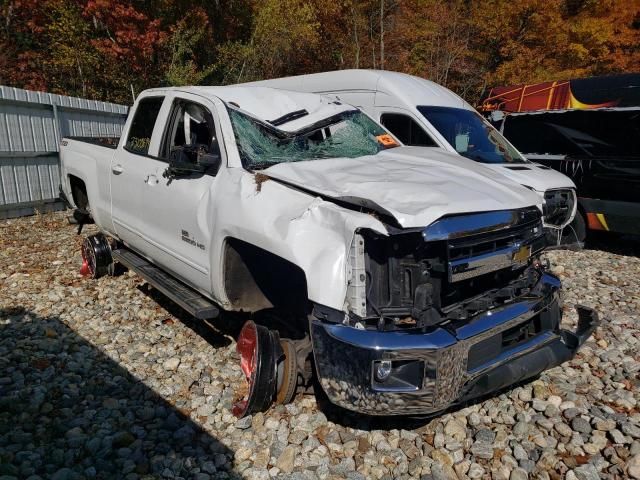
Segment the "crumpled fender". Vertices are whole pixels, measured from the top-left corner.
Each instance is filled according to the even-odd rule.
[[[241,169],[229,168],[220,176],[212,187],[212,201],[207,201],[209,212],[199,212],[199,219],[212,219],[213,236],[211,245],[214,299],[227,309],[233,309],[224,289],[224,245],[228,238],[236,238],[272,253],[298,266],[305,274],[309,300],[339,310],[344,310],[347,287],[347,258],[355,231],[360,228],[368,228],[386,235],[386,229],[383,223],[372,215],[352,210],[270,179],[256,183],[256,176]]]

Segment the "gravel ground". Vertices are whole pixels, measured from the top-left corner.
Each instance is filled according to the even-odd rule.
[[[573,361],[544,373],[535,381],[430,420],[377,420],[319,407],[313,395],[301,395],[292,403],[237,421],[230,412],[235,387],[241,379],[233,338],[238,329],[219,321],[214,326],[193,322],[132,273],[92,281],[79,276],[81,239],[60,213],[0,222],[0,478],[51,478],[57,480],[83,478],[310,478],[430,478],[557,479],[640,478],[640,399],[638,375],[640,368],[640,261],[636,247],[630,246],[627,253],[595,250],[550,252],[548,256],[565,283],[565,326],[576,324],[575,302],[595,307],[604,323]]]

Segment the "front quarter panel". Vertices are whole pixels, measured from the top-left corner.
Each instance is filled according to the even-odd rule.
[[[212,212],[215,216],[212,251],[214,298],[226,308],[232,308],[224,290],[224,244],[230,238],[239,239],[276,255],[298,266],[305,274],[309,300],[339,310],[344,310],[347,285],[347,256],[356,228],[369,228],[386,234],[385,226],[371,215],[355,212],[281,184],[275,180],[262,181],[263,177],[239,168],[227,168],[220,179],[214,201],[217,206]]]

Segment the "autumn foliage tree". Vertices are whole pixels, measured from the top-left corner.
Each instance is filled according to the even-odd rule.
[[[316,8],[308,2],[297,0],[263,0],[253,2],[253,24],[248,39],[222,44],[218,50],[219,56],[217,66],[223,83],[234,83],[295,73],[297,64],[304,63],[304,59],[314,48],[320,40]]]
[[[402,71],[429,78],[455,90],[473,102],[490,86],[612,73],[640,71],[640,0],[215,0],[0,0],[0,84],[128,103],[142,89],[161,85],[220,84],[344,68],[383,68]]]
[[[134,91],[142,89],[147,85],[157,82],[161,76],[158,59],[168,35],[160,29],[161,20],[151,18],[128,2],[121,0],[88,0],[83,9],[83,15],[93,26],[90,43],[96,52],[117,75],[112,76],[119,90],[129,87]]]

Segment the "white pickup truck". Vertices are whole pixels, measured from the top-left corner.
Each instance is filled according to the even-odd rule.
[[[231,321],[222,311],[248,312],[236,344],[248,385],[237,386],[242,398],[233,407],[238,417],[267,408],[274,402],[286,402],[315,375],[330,401],[345,408],[373,415],[425,415],[513,384],[569,359],[597,325],[594,313],[582,307],[576,332],[560,329],[559,282],[538,258],[545,245],[538,195],[469,160],[448,153],[401,146],[378,124],[354,107],[324,96],[258,87],[187,87],[144,91],[136,101],[117,146],[100,139],[64,138],[61,145],[62,191],[80,223],[95,221],[102,233],[84,239],[82,273],[97,277],[113,270],[114,262],[127,266],[197,318]]]

